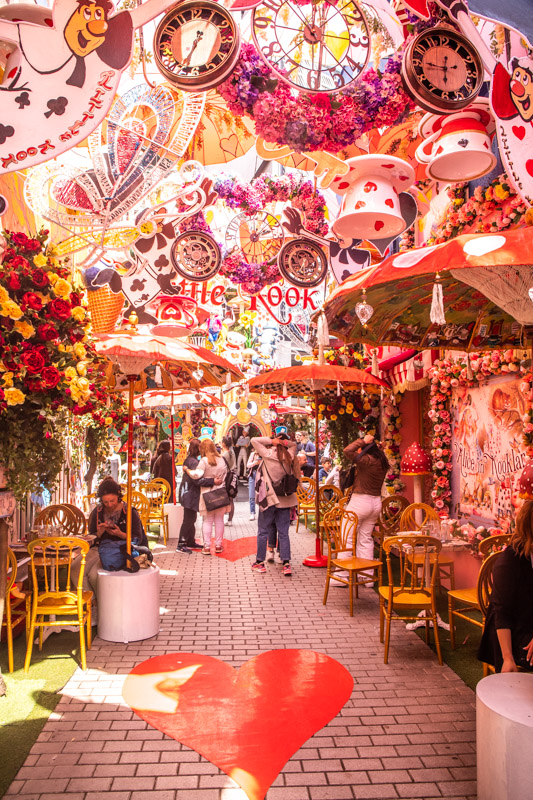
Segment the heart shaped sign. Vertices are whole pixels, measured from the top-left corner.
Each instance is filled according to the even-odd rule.
[[[340,663],[323,654],[308,650],[289,649],[268,651],[252,658],[238,670],[211,656],[188,653],[176,653],[152,658],[136,666],[126,679],[123,690],[124,701],[148,724],[196,751],[223,771],[245,791],[250,800],[261,800],[289,758],[315,733],[335,717],[350,697],[353,686],[353,677]]]

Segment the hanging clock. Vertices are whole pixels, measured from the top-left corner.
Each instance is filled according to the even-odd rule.
[[[239,57],[240,49],[240,37],[238,28],[231,14],[220,4],[211,0],[188,0],[177,5],[167,13],[158,26],[154,41],[154,49],[156,65],[162,74],[171,82],[184,91],[206,91],[215,87],[225,80],[232,71]]]
[[[241,213],[233,218],[226,229],[225,242],[226,246],[229,251],[235,248],[241,248],[244,259],[247,263],[271,262],[277,256],[284,240],[284,229],[276,217],[266,212],[258,212],[253,214]]]
[[[208,280],[216,275],[219,269],[221,261],[220,249],[213,237],[202,231],[192,230],[178,236],[172,244],[170,253],[172,262],[178,273],[187,280],[203,282]]]
[[[402,63],[401,73],[407,92],[420,107],[426,111],[441,114],[451,114],[469,105],[479,93],[483,82],[484,70],[480,55],[466,37],[451,28],[441,26],[428,29],[418,34],[406,48]]]
[[[365,67],[370,53],[370,37],[366,21],[358,5],[351,0],[338,6],[328,0],[317,0],[304,5],[297,4],[291,0],[264,0],[253,10],[252,29],[254,42],[264,61],[285,82],[300,91],[316,93],[333,93],[346,88],[355,82]]]
[[[281,274],[291,283],[300,287],[312,287],[322,282],[326,276],[328,264],[327,258],[322,248],[310,239],[302,238],[296,238],[285,244],[280,251],[278,258],[278,264]]]

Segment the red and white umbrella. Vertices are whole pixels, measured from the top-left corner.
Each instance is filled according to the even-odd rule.
[[[186,408],[194,406],[209,406],[226,408],[225,404],[215,396],[204,391],[199,390],[195,392],[176,391],[166,390],[149,390],[134,399],[134,407],[136,411],[148,410],[166,408],[172,406],[182,408]]]

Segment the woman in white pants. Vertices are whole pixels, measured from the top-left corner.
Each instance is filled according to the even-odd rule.
[[[199,512],[203,519],[202,531],[203,535],[203,548],[201,552],[206,555],[211,555],[212,528],[215,527],[215,552],[220,554],[223,550],[224,514],[229,513],[230,507],[228,498],[228,505],[208,512],[203,498],[205,493],[213,489],[202,485],[199,503]],[[191,470],[184,466],[184,470],[192,479],[207,478],[213,478],[215,486],[221,486],[225,479],[227,468],[225,460],[218,454],[212,439],[206,439],[201,442],[200,450],[202,457],[196,469]]]
[[[345,456],[353,461],[355,472],[351,498],[345,508],[357,514],[358,520],[356,548],[356,557],[368,559],[374,559],[374,544],[372,533],[382,507],[381,496],[383,484],[389,468],[389,463],[379,443],[375,441],[373,435],[367,435],[362,439],[357,439],[344,449]],[[351,545],[351,540],[347,543]]]

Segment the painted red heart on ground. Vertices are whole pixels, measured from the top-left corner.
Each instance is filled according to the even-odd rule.
[[[533,176],[533,160],[531,159],[530,159],[526,162],[525,166],[527,171],[529,175]]]
[[[196,751],[232,778],[246,793],[251,800],[261,800],[285,764],[304,742],[336,716],[350,697],[353,686],[353,677],[340,663],[323,654],[308,650],[271,650],[251,659],[238,670],[213,657],[189,653],[176,653],[152,658],[136,666],[126,679],[123,690],[124,701],[148,724]]]
[[[512,126],[512,131],[513,133],[518,139],[522,141],[525,137],[526,133],[526,130],[524,126]]]
[[[223,539],[223,545],[224,549],[222,553],[216,555],[220,558],[233,562],[255,554],[257,546],[257,537],[245,537],[234,540]]]

